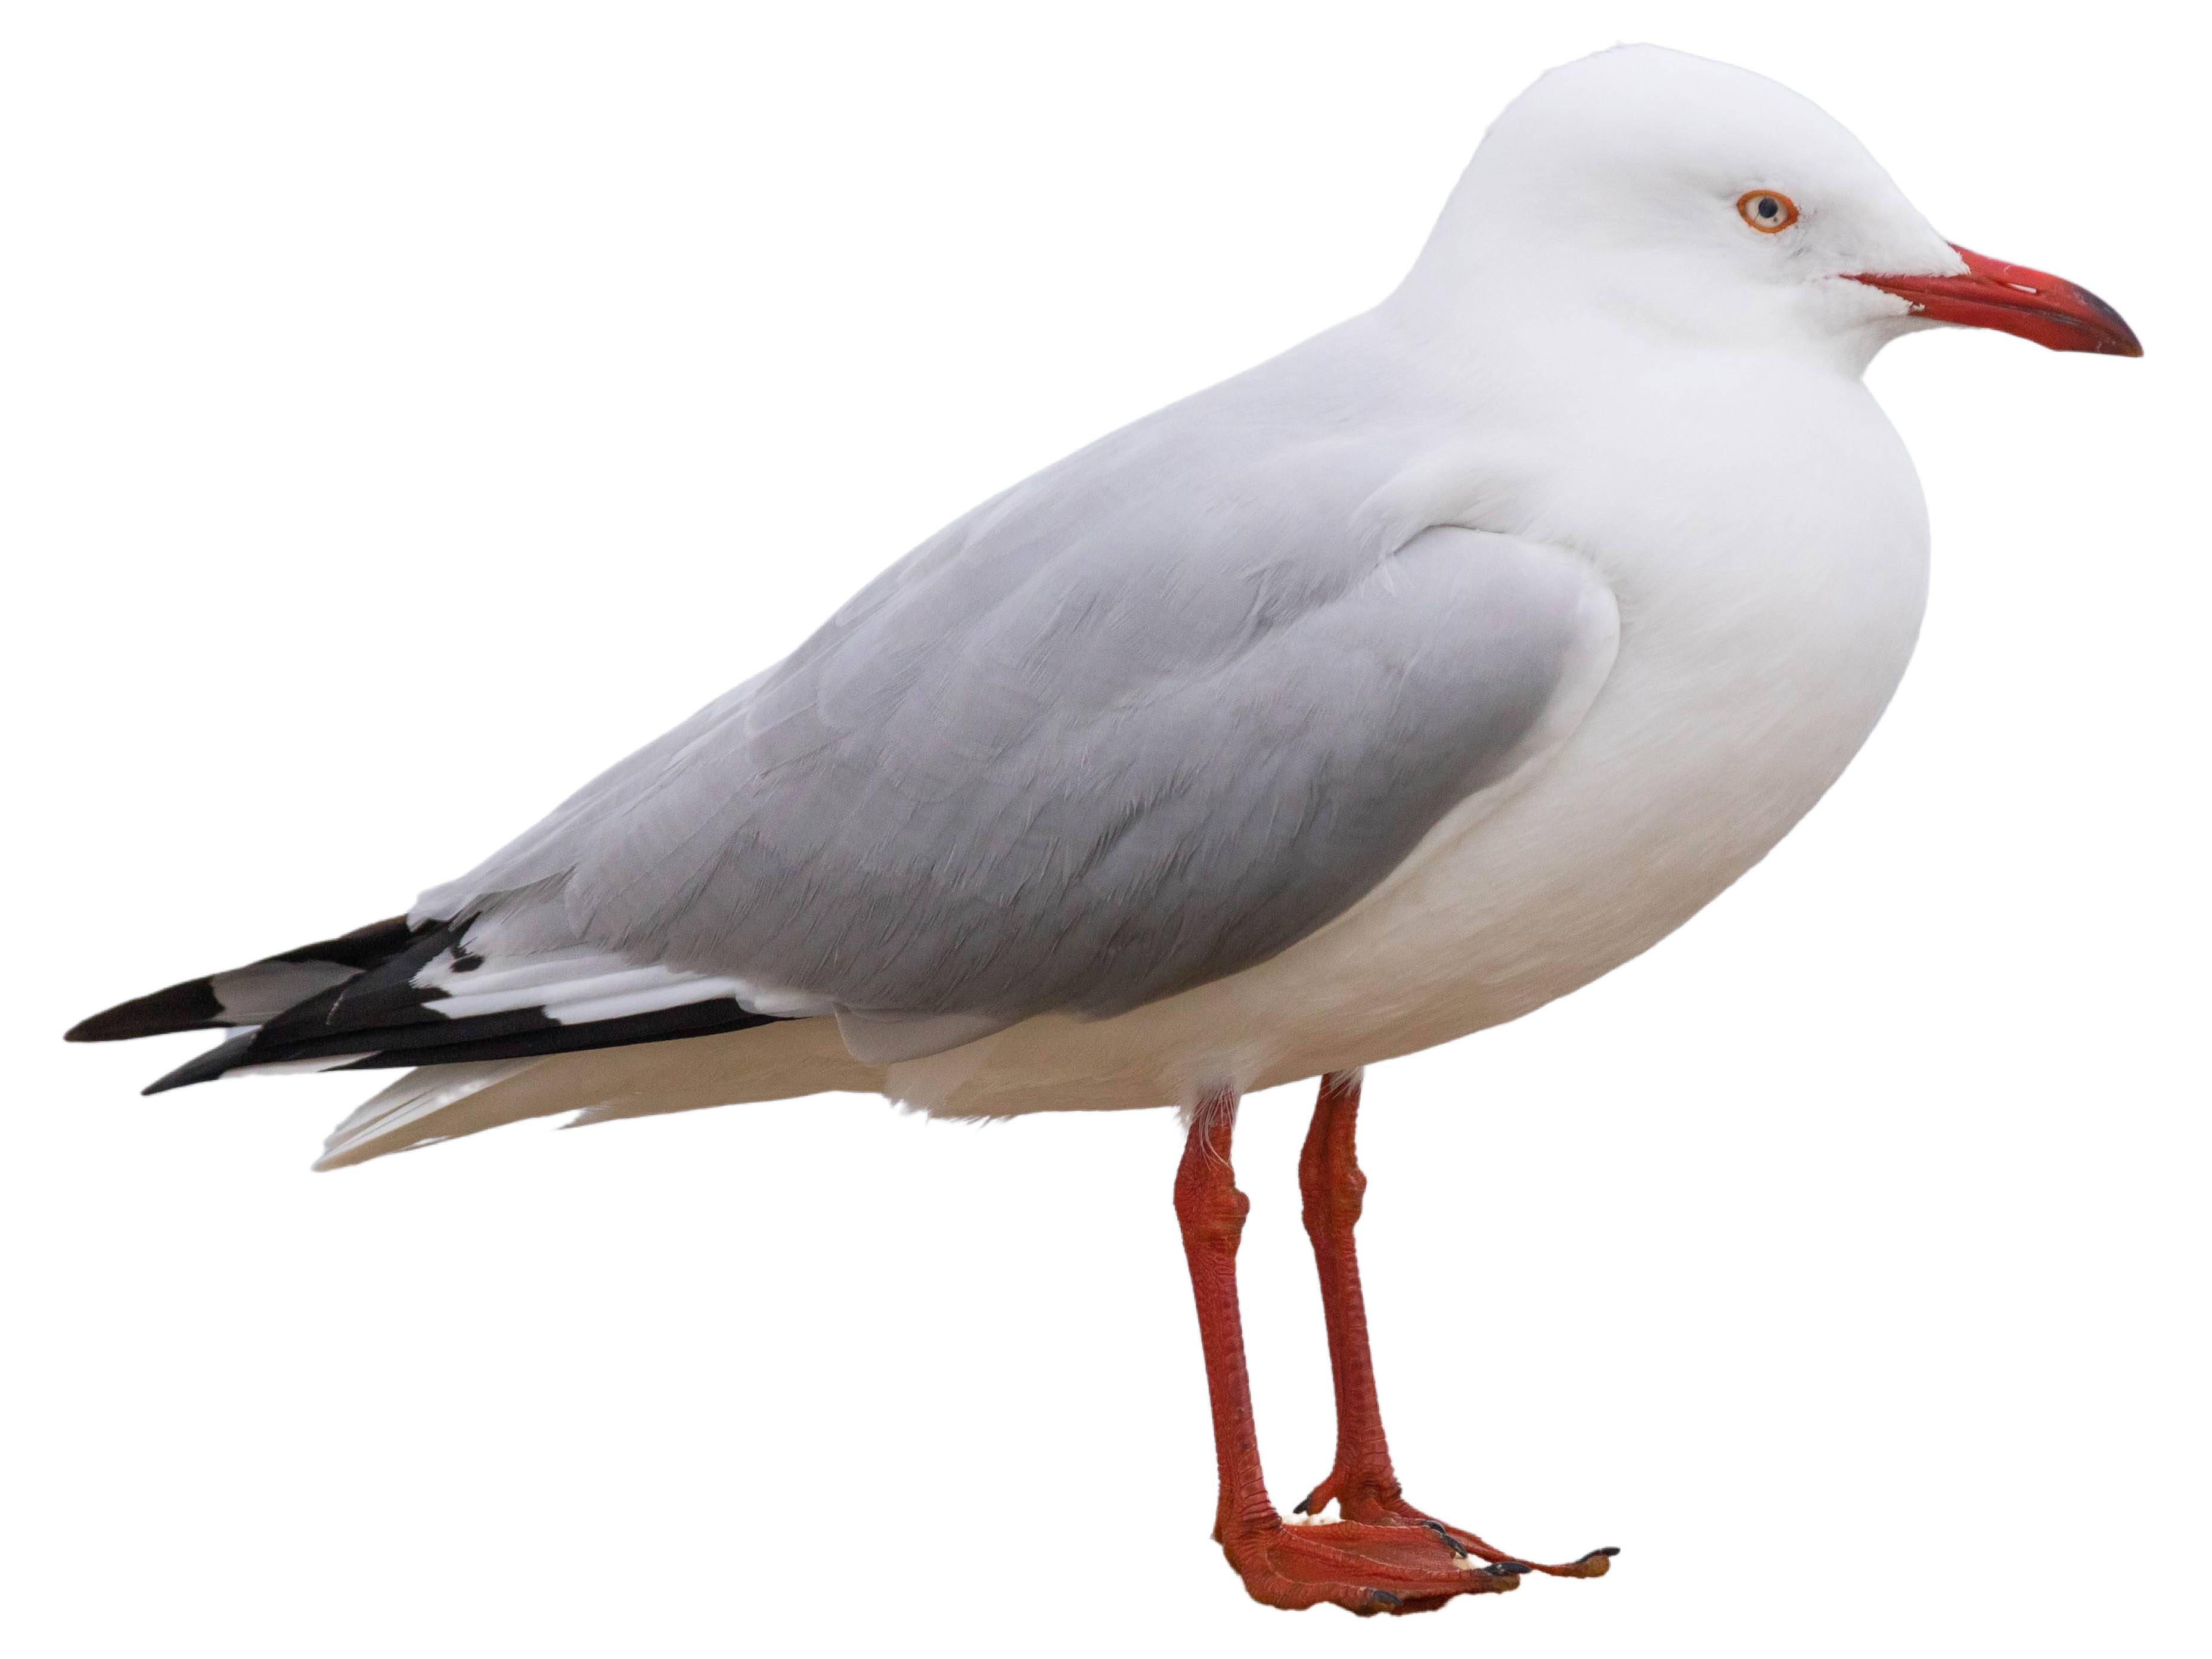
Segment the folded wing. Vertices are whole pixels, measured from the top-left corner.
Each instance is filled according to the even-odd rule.
[[[1510,775],[1535,747],[1562,686],[1601,679],[1613,642],[1612,599],[1581,559],[1547,544],[1464,527],[1395,521],[1378,506],[1415,457],[1385,435],[1288,437],[1261,416],[1176,423],[1170,410],[1061,463],[957,522],[873,583],[791,657],[603,775],[530,831],[343,962],[312,962],[295,987],[268,963],[204,983],[227,1009],[226,977],[252,988],[233,1018],[240,1034],[155,1085],[172,1087],[245,1068],[484,1063],[835,1014],[852,1053],[872,1064],[938,1051],[1042,1012],[1109,1016],[1258,963],[1321,927],[1377,884],[1453,805]],[[207,996],[177,987],[156,1013],[208,1016]],[[137,1035],[128,1009],[88,1022],[87,1036]]]
[[[855,1054],[872,1061],[906,1058],[1048,1010],[1108,1016],[1257,963],[1316,929],[1377,884],[1448,810],[1516,766],[1560,685],[1612,646],[1612,600],[1581,560],[1543,544],[1453,526],[1428,527],[1395,543],[1362,536],[1361,504],[1389,476],[1365,446],[1317,447],[1249,469],[1209,468],[1196,499],[1054,486],[1051,473],[978,512],[881,579],[791,659],[613,770],[465,878],[424,896],[418,919],[491,908],[527,938],[530,918],[503,908],[525,890],[547,929],[642,960],[775,983],[834,1007]]]

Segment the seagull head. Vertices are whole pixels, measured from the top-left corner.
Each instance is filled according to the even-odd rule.
[[[1854,136],[1807,100],[1764,76],[1684,53],[1643,45],[1615,48],[1549,72],[1512,104],[1486,134],[1401,294],[1407,303],[1557,351],[1570,334],[1601,349],[1647,341],[1805,356],[1861,370],[1887,341],[1916,329],[1943,325],[1996,328],[2054,349],[2138,356],[2142,347],[2118,313],[2087,290],[2061,278],[1973,253],[1939,235]]]

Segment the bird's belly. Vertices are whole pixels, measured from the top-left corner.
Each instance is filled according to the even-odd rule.
[[[1108,1020],[1040,1018],[957,1050],[890,1067],[886,1091],[935,1114],[968,1115],[1160,1105],[1187,1100],[1216,1082],[1255,1089],[1390,1058],[1516,1018],[1621,964],[1680,925],[1763,856],[1832,784],[1872,729],[1909,659],[1924,594],[1924,541],[1844,584],[1788,582],[1768,605],[1745,605],[1741,573],[1729,573],[1727,606],[1680,591],[1645,605],[1624,588],[1620,656],[1584,721],[1556,750],[1453,812],[1377,890],[1328,927],[1258,967]]]

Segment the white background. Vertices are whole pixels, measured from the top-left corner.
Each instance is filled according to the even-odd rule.
[[[0,1644],[23,1656],[1180,1652],[2011,1656],[2203,1650],[2204,925],[2203,49],[2150,7],[1986,8],[1449,4],[824,7],[112,4],[11,6],[0,40],[0,404],[13,807],[0,1252],[5,1274]],[[1945,332],[1893,347],[1872,378],[1923,471],[1937,542],[1934,601],[1912,675],[1856,769],[1782,849],[1672,942],[1535,1018],[1370,1074],[1364,1249],[1387,1415],[1413,1498],[1524,1553],[1622,1546],[1618,1571],[1393,1624],[1254,1607],[1207,1540],[1213,1478],[1202,1376],[1168,1190],[1179,1139],[1167,1115],[1050,1117],[980,1132],[840,1097],[556,1134],[537,1124],[325,1177],[305,1168],[360,1079],[286,1079],[138,1099],[200,1040],[64,1049],[60,1030],[109,1001],[391,914],[521,827],[587,774],[786,650],[862,579],[967,505],[1084,441],[1371,303],[1397,279],[1487,120],[1542,68],[1626,37],[1736,60],[1799,87],[1859,133],[1947,234],[2097,288],[2148,342],[2141,363],[2050,355],[2014,339]],[[1262,1442],[1285,1504],[1326,1469],[1327,1363],[1292,1182],[1303,1090],[1247,1109],[1245,1297]]]

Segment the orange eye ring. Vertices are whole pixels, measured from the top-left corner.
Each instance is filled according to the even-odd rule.
[[[1748,226],[1762,234],[1771,234],[1785,230],[1798,221],[1799,211],[1795,203],[1787,196],[1772,190],[1752,190],[1739,197],[1736,205],[1740,216]]]

